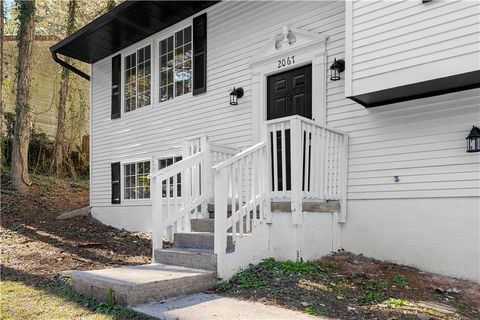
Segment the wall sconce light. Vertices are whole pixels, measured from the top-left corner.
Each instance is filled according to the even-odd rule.
[[[467,142],[467,152],[480,152],[480,130],[477,126],[473,126],[469,134],[466,138]]]
[[[337,81],[341,79],[340,74],[342,72],[345,70],[345,61],[342,59],[338,60],[335,58],[333,63],[330,68],[331,74],[330,80],[333,81]]]
[[[238,105],[238,98],[242,98],[244,94],[244,92],[243,88],[235,88],[235,86],[230,94],[230,105]]]

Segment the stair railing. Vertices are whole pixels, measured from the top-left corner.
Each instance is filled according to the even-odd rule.
[[[223,162],[213,166],[214,173],[215,215],[214,251],[217,255],[217,259],[226,253],[227,247],[227,235],[230,234],[234,243],[240,238],[249,233],[260,223],[271,221],[271,216],[268,178],[269,174],[268,165],[268,155],[265,141],[261,142],[239,153]],[[227,213],[229,205],[231,209],[231,214]]]
[[[200,206],[208,200],[206,189],[202,188],[201,169],[202,163],[206,163],[208,154],[206,150],[196,153],[150,175],[152,202],[152,221],[153,225],[152,240],[153,250],[162,249],[163,247],[162,237],[168,227],[174,226],[177,231],[190,232],[190,220],[192,217],[192,212],[197,212],[199,206]]]
[[[304,199],[324,201],[331,200],[340,200],[341,208],[339,222],[345,222],[346,212],[346,199],[348,140],[348,135],[340,131],[319,124],[312,120],[299,116],[291,116],[289,117],[266,121],[266,138],[268,147],[271,154],[271,169],[272,177],[271,182],[272,198],[283,199],[291,199],[291,205],[293,220],[295,224],[301,223],[302,205]]]
[[[153,251],[163,248],[162,237],[169,227],[173,227],[175,232],[191,232],[190,219],[195,218],[206,218],[208,214],[208,201],[213,197],[213,188],[212,165],[225,160],[237,153],[238,149],[210,143],[207,136],[203,134],[184,140],[182,147],[182,160],[160,170],[154,172],[150,175],[152,206],[152,221],[153,225],[152,240]]]

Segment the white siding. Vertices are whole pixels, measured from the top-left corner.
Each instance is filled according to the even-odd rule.
[[[208,14],[207,92],[201,95],[176,98],[170,101],[128,113],[115,120],[110,120],[110,105],[111,59],[107,58],[94,64],[92,70],[93,99],[92,110],[92,132],[91,187],[92,191],[91,206],[110,206],[110,163],[118,161],[131,161],[135,159],[150,159],[154,155],[167,155],[180,152],[179,148],[182,140],[190,136],[205,133],[216,143],[244,148],[252,144],[251,70],[249,64],[254,54],[265,45],[268,40],[285,25],[329,35],[328,49],[331,56],[343,55],[344,29],[344,2],[285,2],[222,2],[206,10]],[[229,93],[233,86],[245,88],[245,95],[238,106],[229,106]],[[149,201],[128,202],[134,205],[149,205]],[[167,34],[177,27],[173,27],[160,33]],[[141,43],[147,43],[151,39],[147,39]],[[119,206],[126,206],[125,201]],[[154,91],[153,98],[158,94]],[[132,49],[128,47],[124,52]]]
[[[205,133],[215,142],[244,148],[252,144],[251,77],[249,62],[253,55],[283,25],[329,35],[328,46],[328,66],[337,58],[344,57],[345,30],[344,25],[345,3],[309,2],[301,5],[284,2],[276,3],[243,2],[237,3],[226,2],[208,8],[208,93],[193,97],[181,97],[159,105],[125,114],[118,120],[110,120],[110,58],[93,65],[92,189],[92,206],[110,206],[110,162],[149,159],[154,155],[170,155],[178,152],[182,140],[189,136]],[[472,125],[480,123],[480,90],[474,90],[369,109],[345,98],[343,79],[337,82],[327,81],[327,124],[351,134],[348,182],[348,199],[452,197],[478,197],[480,186],[480,154],[465,154],[465,137]],[[229,106],[228,95],[233,86],[243,86],[245,94],[238,106]],[[363,7],[364,12],[378,7],[377,14],[381,14],[380,2]],[[400,183],[393,182],[396,175],[400,177]],[[150,204],[146,201],[139,204]]]
[[[466,146],[465,139],[472,125],[480,123],[480,89],[461,92],[386,106],[367,109],[355,103],[340,104],[336,98],[329,96],[329,106],[327,115],[328,125],[348,132],[350,136],[350,147],[348,171],[348,199],[364,199],[450,197],[480,197],[480,153],[470,154],[465,152]],[[394,182],[394,176],[399,176],[400,182]]]
[[[347,4],[348,18],[347,22],[351,35],[348,39],[347,77],[350,81],[351,91],[347,90],[347,95],[355,95],[438,78],[478,70],[480,66],[480,2],[472,0],[453,1],[449,0],[437,0],[424,4],[420,1],[399,0],[395,1],[379,0],[381,1],[357,1]]]

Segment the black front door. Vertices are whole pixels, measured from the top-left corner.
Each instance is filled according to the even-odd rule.
[[[273,75],[267,78],[267,120],[270,120],[295,115],[299,115],[312,120],[312,81],[311,77],[312,71],[311,64],[303,67]],[[274,147],[272,143],[276,143],[277,155],[277,167],[278,185],[275,189],[273,174],[274,167],[273,162],[274,160],[272,156],[272,190],[283,190],[282,166],[286,165],[286,190],[291,190],[290,132],[288,128],[285,132],[285,151],[286,153],[285,164],[282,163],[282,141],[281,132],[277,131],[275,142],[273,140],[273,132],[271,135],[271,150],[273,153]]]
[[[311,79],[312,69],[311,65],[307,65],[296,69],[269,76],[267,80],[267,120],[275,119],[295,115],[299,115],[307,118],[312,119],[312,83]]]

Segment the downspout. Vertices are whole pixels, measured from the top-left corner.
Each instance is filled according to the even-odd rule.
[[[54,61],[55,61],[62,66],[78,75],[87,80],[90,81],[90,76],[73,66],[62,60],[57,56],[57,52],[53,51],[52,52],[52,57]]]

